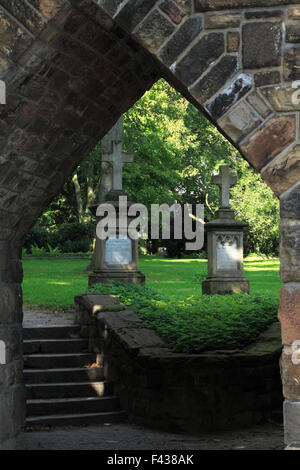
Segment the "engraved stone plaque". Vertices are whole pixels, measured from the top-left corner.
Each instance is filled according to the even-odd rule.
[[[238,268],[238,246],[236,237],[217,237],[217,270],[236,271]]]
[[[112,265],[128,265],[132,263],[132,240],[129,238],[118,238],[120,237],[115,238],[109,237],[106,241],[106,249],[105,260],[107,264]]]

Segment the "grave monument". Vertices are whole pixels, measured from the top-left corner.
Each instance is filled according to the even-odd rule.
[[[234,211],[230,209],[230,187],[236,184],[237,180],[237,176],[231,172],[227,164],[220,167],[220,173],[213,176],[212,182],[220,187],[220,208],[215,219],[206,225],[208,252],[208,278],[202,282],[202,292],[209,295],[218,294],[222,295],[240,293],[249,293],[249,281],[244,278],[243,267],[243,230],[248,224],[244,222],[236,220]]]
[[[115,207],[117,218],[117,223],[115,236],[108,236],[105,241],[96,237],[96,241],[93,262],[93,271],[89,278],[89,288],[97,283],[106,283],[112,281],[118,281],[128,283],[145,284],[145,276],[138,270],[138,241],[129,237],[120,237],[120,197],[128,197],[123,190],[123,167],[124,163],[130,163],[134,161],[134,156],[126,153],[122,151],[123,129],[123,120],[121,118],[106,136],[102,144],[103,149],[102,158],[102,162],[108,162],[112,164],[112,189],[105,195],[105,203],[110,204]],[[128,211],[130,204],[127,198],[126,211]],[[94,214],[96,212],[98,205],[93,207]],[[97,217],[97,223],[103,218]],[[128,216],[128,223],[132,220]]]

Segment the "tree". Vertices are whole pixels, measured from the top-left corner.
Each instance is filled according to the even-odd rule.
[[[218,207],[219,200],[217,187],[211,184],[212,173],[217,170],[221,164],[228,164],[238,172],[239,179],[238,184],[232,191],[232,205],[238,217],[249,223],[247,250],[265,253],[276,253],[278,249],[278,228],[279,214],[278,201],[256,172],[242,159],[239,153],[197,109],[187,101],[164,80],[160,80],[124,115],[124,150],[135,154],[135,162],[124,166],[124,188],[130,200],[145,204],[149,210],[151,204],[176,203],[205,204],[205,218],[208,222],[213,218]],[[100,164],[101,144],[100,142],[87,158],[76,170],[73,175],[65,184],[61,194],[51,205],[41,220],[41,226],[54,227],[65,221],[72,222],[77,221],[85,223],[93,219],[90,209],[93,203],[102,201],[110,178],[111,166]]]

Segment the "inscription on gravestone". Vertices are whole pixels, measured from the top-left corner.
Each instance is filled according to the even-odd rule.
[[[237,251],[238,245],[236,237],[223,239],[223,237],[217,237],[217,270],[237,270],[238,266],[237,263]]]
[[[129,238],[121,238],[117,237],[115,238],[109,237],[106,241],[106,256],[105,260],[107,264],[112,265],[128,265],[132,263],[132,240]]]

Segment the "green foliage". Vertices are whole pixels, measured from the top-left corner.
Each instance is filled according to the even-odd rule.
[[[264,183],[259,174],[253,171],[244,160],[240,160],[238,170],[239,179],[237,185],[232,188],[232,197],[231,204],[239,219],[248,222],[249,226],[246,232],[246,240],[245,247],[246,254],[251,253],[259,253],[271,256],[278,256],[279,250],[279,230],[280,214],[279,201],[269,187]]]
[[[279,238],[279,202],[270,189],[262,180],[259,174],[253,170],[237,151],[199,111],[164,81],[160,80],[126,114],[124,122],[126,150],[135,153],[135,163],[125,166],[124,176],[125,188],[132,199],[148,206],[152,203],[169,203],[175,201],[183,203],[205,203],[205,219],[210,222],[219,206],[219,195],[218,188],[210,183],[212,174],[222,164],[229,164],[233,170],[237,171],[239,179],[237,186],[232,189],[232,206],[239,219],[246,221],[250,225],[245,237],[245,254],[253,252],[274,256],[278,254]],[[175,243],[168,243],[168,256],[177,256],[179,250]]]
[[[47,250],[46,249],[42,247],[38,247],[37,245],[32,245],[30,248],[31,253],[32,255],[37,257],[45,255],[47,252]]]
[[[195,353],[211,350],[244,348],[256,340],[260,333],[277,320],[277,312],[278,304],[276,299],[271,296],[255,294],[251,295],[213,296],[192,296],[184,300],[173,300],[163,296],[149,287],[119,283],[99,284],[90,289],[90,292],[115,294],[126,307],[134,309],[143,320],[142,326],[155,329],[170,345],[176,352]]]
[[[63,253],[71,253],[86,252],[90,251],[92,242],[94,235],[94,226],[93,224],[73,222],[74,223],[63,223],[54,230],[51,231],[42,227],[41,229],[34,228],[27,234],[23,245],[26,251],[34,255],[39,256],[44,253],[50,253],[54,254]]]
[[[126,150],[135,153],[135,163],[126,166],[124,173],[124,184],[126,190],[132,199],[148,206],[154,203],[160,204],[173,202],[204,203],[206,194],[211,191],[210,179],[212,173],[220,163],[230,162],[230,156],[238,153],[232,146],[204,116],[164,81],[160,80],[124,115],[125,143]]]
[[[59,247],[52,248],[50,244],[49,243],[47,244],[48,248],[49,254],[54,256],[59,254],[61,253]]]
[[[150,204],[169,204],[174,202],[195,204],[200,203],[205,204],[205,220],[210,221],[214,216],[219,204],[218,188],[210,183],[212,174],[222,164],[229,164],[233,170],[237,170],[239,178],[238,185],[232,189],[232,205],[239,218],[248,222],[249,228],[246,234],[245,253],[255,252],[273,256],[278,253],[278,238],[279,204],[277,199],[255,171],[241,157],[238,152],[199,111],[163,80],[159,80],[124,116],[124,149],[135,154],[135,162],[124,166],[124,188],[132,201],[144,204],[149,208]],[[32,244],[46,248],[48,243],[53,247],[58,246],[61,251],[82,251],[87,249],[87,237],[83,242],[70,239],[67,245],[57,239],[57,232],[62,230],[65,223],[73,223],[77,220],[93,221],[88,203],[97,195],[101,178],[101,144],[100,142],[76,170],[83,215],[79,218],[78,202],[76,198],[72,176],[67,180],[60,194],[40,219],[40,225],[46,232],[31,234],[31,239],[26,241],[25,247],[29,249]],[[171,244],[168,248],[169,255],[176,256],[180,250]]]

